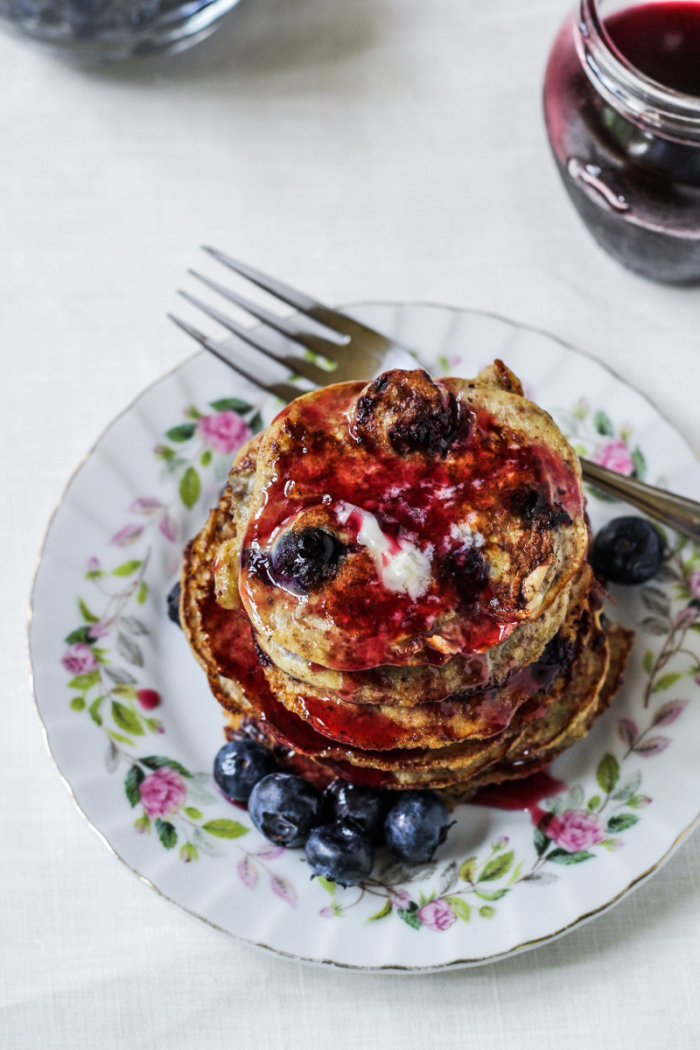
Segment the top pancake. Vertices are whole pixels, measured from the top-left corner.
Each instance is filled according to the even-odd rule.
[[[572,588],[583,595],[590,585],[585,578],[588,571],[585,561],[576,575],[536,621],[520,623],[505,640],[484,653],[454,656],[440,665],[430,664],[401,666],[387,665],[362,670],[348,671],[333,670],[303,660],[276,644],[275,640],[261,633],[255,633],[256,642],[278,668],[292,677],[356,703],[408,706],[442,700],[449,696],[487,690],[503,683],[521,668],[537,660],[562,623],[572,599],[577,602],[583,599],[572,594]],[[242,607],[238,591],[240,555],[243,537],[248,525],[260,440],[259,434],[241,448],[231,468],[227,493],[216,513],[222,516],[221,527],[210,537],[211,549],[199,552],[200,558],[209,558],[216,568],[216,594],[218,603],[225,609],[240,611]]]
[[[423,370],[387,372],[371,383],[341,383],[304,395],[285,408],[262,436],[240,566],[239,596],[255,630],[302,659],[329,668],[349,670],[392,664],[442,663],[453,655],[484,652],[505,639],[519,623],[537,620],[565,587],[585,556],[587,541],[578,459],[548,414],[524,397],[519,381],[499,361],[473,380],[449,379],[433,382]]]

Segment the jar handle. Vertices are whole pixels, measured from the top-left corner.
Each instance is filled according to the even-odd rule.
[[[583,184],[587,191],[589,196],[601,198],[611,210],[621,213],[630,211],[630,205],[621,194],[616,193],[601,177],[602,169],[596,165],[588,163],[584,163],[576,157],[570,157],[567,163],[567,171],[572,180]]]

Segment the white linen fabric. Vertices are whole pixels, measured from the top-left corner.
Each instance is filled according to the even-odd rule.
[[[164,319],[187,267],[199,265],[198,244],[212,242],[332,303],[366,300],[434,301],[490,310],[548,330],[605,361],[646,394],[700,448],[698,292],[651,285],[623,271],[594,245],[568,203],[548,154],[539,98],[547,51],[568,6],[563,0],[440,0],[244,0],[214,38],[187,54],[106,70],[72,69],[4,35],[0,39],[0,351],[4,368],[0,392],[4,468],[0,500],[3,570],[0,634],[3,686],[0,755],[0,1045],[4,1048],[172,1050],[298,1048],[409,1050],[420,1047],[538,1050],[626,1047],[673,1050],[700,1044],[700,836],[691,837],[655,878],[597,921],[533,952],[474,970],[426,976],[376,976],[306,967],[229,940],[158,899],[111,856],[74,809],[48,758],[29,696],[24,636],[30,577],[47,520],[72,470],[108,422],[148,384],[191,352],[188,341]]]

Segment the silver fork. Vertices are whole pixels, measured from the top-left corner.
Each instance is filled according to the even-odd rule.
[[[241,295],[193,270],[188,272],[208,287],[260,321],[262,326],[246,327],[189,293],[181,290],[180,295],[253,348],[258,354],[243,353],[234,346],[211,339],[172,314],[167,315],[194,339],[255,385],[288,403],[301,394],[299,387],[274,377],[285,370],[303,377],[317,386],[350,380],[369,379],[387,367],[418,367],[416,357],[390,339],[344,314],[326,307],[300,292],[212,248],[204,248],[212,257],[304,315],[314,323],[310,326],[291,318],[282,318]],[[294,342],[329,362],[325,367],[310,358],[291,352],[289,341]],[[270,360],[280,367],[268,368]]]
[[[179,293],[189,302],[253,348],[255,353],[243,352],[229,343],[212,339],[179,318],[169,313],[170,319],[201,345],[259,388],[288,403],[304,392],[283,376],[285,372],[301,376],[316,386],[351,380],[370,379],[387,368],[417,368],[421,363],[408,349],[343,313],[329,308],[282,282],[272,278],[218,250],[206,247],[206,251],[216,260],[308,318],[311,325],[292,318],[283,318],[221,284],[191,270],[191,275],[260,322],[259,326],[250,329],[186,291]],[[616,473],[581,457],[583,478],[608,494],[628,503],[693,540],[700,543],[700,503]],[[312,353],[308,357],[292,351],[289,342],[298,344]],[[317,356],[326,360],[318,364]]]

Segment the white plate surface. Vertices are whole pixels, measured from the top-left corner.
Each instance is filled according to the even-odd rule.
[[[343,890],[311,880],[301,851],[276,851],[252,827],[246,813],[223,801],[209,776],[213,757],[222,742],[222,717],[179,629],[166,618],[166,595],[177,578],[182,546],[199,529],[225,478],[234,448],[262,421],[269,422],[277,406],[209,355],[199,354],[153,386],[112,424],[72,480],[49,528],[34,586],[29,639],[37,707],[53,759],[79,808],[112,851],[146,882],[192,914],[229,934],[299,959],[370,970],[416,971],[475,964],[501,957],[556,937],[614,904],[660,866],[697,820],[700,809],[700,770],[695,742],[700,734],[700,552],[669,534],[670,557],[661,577],[640,589],[613,589],[614,617],[637,633],[622,693],[588,738],[561,757],[551,772],[567,786],[542,806],[551,813],[548,839],[537,830],[528,812],[459,806],[457,824],[429,868],[408,875],[380,856],[371,884]],[[364,304],[347,311],[415,350],[433,374],[470,376],[499,356],[522,378],[528,394],[550,412],[578,450],[608,465],[696,498],[700,495],[700,467],[688,445],[652,404],[599,364],[546,335],[491,316],[437,306]],[[628,509],[588,494],[593,529]]]

